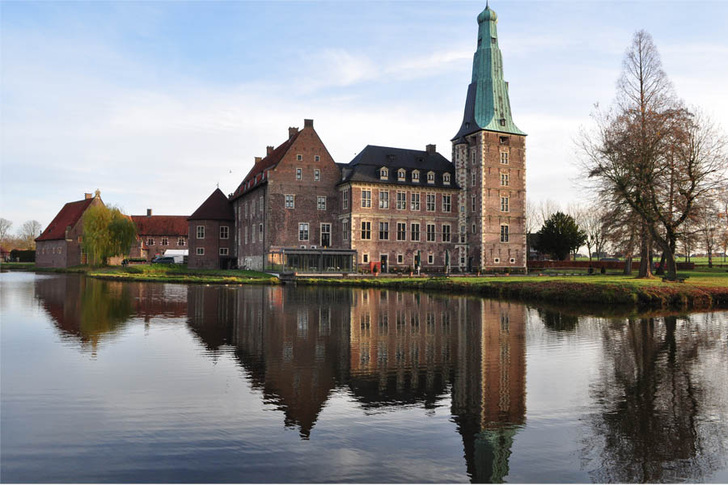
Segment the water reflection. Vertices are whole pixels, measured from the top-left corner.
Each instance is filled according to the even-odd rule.
[[[593,430],[584,447],[593,479],[599,482],[651,482],[702,481],[726,462],[726,426],[715,412],[725,415],[725,392],[711,388],[709,374],[727,368],[725,327],[708,325],[696,319],[669,316],[662,319],[629,319],[626,326],[622,320],[603,326],[603,342],[609,358],[598,381],[593,386],[593,395],[604,407],[589,420]],[[707,314],[702,319],[710,319],[713,315]]]
[[[630,482],[703,481],[725,468],[728,341],[725,317],[717,314],[682,317],[604,320],[580,317],[558,308],[536,310],[540,319],[528,323],[525,305],[489,300],[404,292],[321,288],[194,286],[107,282],[79,277],[36,279],[35,296],[62,334],[94,353],[135,319],[149,326],[162,319],[183,318],[208,357],[230,356],[265,402],[282,413],[281,425],[296,430],[301,440],[313,441],[322,412],[334,393],[344,391],[364,414],[392,413],[411,406],[433,411],[446,405],[460,438],[467,474],[473,482],[504,482],[516,463],[524,468],[523,450],[519,463],[514,444],[530,438],[526,414],[527,336],[539,339],[532,326],[561,337],[579,334],[596,350],[599,368],[588,377],[590,402],[577,402],[571,410],[580,422],[580,466],[596,482]],[[589,369],[566,369],[563,376],[589,374]],[[554,478],[521,471],[519,475],[544,480]],[[543,451],[530,449],[534,457]]]

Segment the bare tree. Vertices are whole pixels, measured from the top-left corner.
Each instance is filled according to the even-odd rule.
[[[38,221],[34,220],[30,220],[23,223],[19,231],[18,235],[25,247],[29,249],[35,249],[35,239],[40,235],[41,231],[41,225]]]
[[[615,109],[597,118],[597,136],[585,138],[582,146],[588,159],[587,164],[589,176],[598,180],[603,193],[617,196],[626,203],[641,221],[640,266],[639,277],[651,277],[651,249],[653,242],[661,249],[666,261],[668,279],[676,279],[675,249],[681,226],[692,212],[696,201],[705,196],[720,180],[726,164],[724,142],[711,123],[702,116],[691,113],[680,104],[673,94],[671,85],[661,66],[659,55],[648,33],[640,31],[635,34],[632,45],[625,58]]]
[[[4,218],[0,218],[0,241],[4,241],[9,235],[9,231],[12,225],[12,222]]]

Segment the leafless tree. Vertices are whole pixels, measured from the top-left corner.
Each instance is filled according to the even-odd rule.
[[[29,249],[35,249],[35,239],[40,235],[41,231],[41,225],[38,221],[34,220],[30,220],[25,222],[24,222],[19,231],[18,235],[26,248]]]
[[[726,164],[725,143],[709,120],[684,108],[673,94],[671,85],[662,68],[658,52],[649,34],[638,31],[625,58],[623,72],[618,85],[617,101],[614,110],[597,116],[597,135],[583,138],[582,147],[587,158],[586,165],[589,176],[599,181],[601,193],[621,198],[639,218],[641,223],[640,264],[639,277],[651,277],[651,249],[653,242],[660,248],[665,258],[668,278],[676,278],[675,250],[680,227],[692,213],[696,202],[710,192],[721,179]]]
[[[0,241],[4,241],[9,235],[9,231],[12,225],[12,222],[4,218],[0,218]]]

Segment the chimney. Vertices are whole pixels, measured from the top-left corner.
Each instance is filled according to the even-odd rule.
[[[89,193],[85,193],[84,196],[85,200],[87,200],[93,198],[93,194]]]
[[[255,157],[254,160],[255,160],[255,164],[258,164],[260,161],[261,163],[262,157]]]
[[[304,119],[304,128],[308,127],[313,128],[313,119]]]
[[[426,145],[426,152],[429,154],[435,154],[436,152],[436,145],[434,144],[430,144]]]
[[[147,217],[151,217],[152,215],[152,210],[153,209],[149,208],[147,210]]]
[[[290,139],[298,133],[298,128],[296,127],[289,127],[289,139]]]
[[[272,146],[267,146],[266,148],[267,154],[266,156],[270,155],[274,150],[274,147]]]

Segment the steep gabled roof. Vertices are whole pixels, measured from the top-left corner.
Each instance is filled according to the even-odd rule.
[[[83,200],[66,203],[61,210],[36,240],[36,241],[65,240],[67,226],[73,227],[79,221],[86,210],[94,200],[94,198],[88,198]]]
[[[234,221],[234,212],[231,203],[221,190],[218,187],[208,198],[187,220],[211,220]]]
[[[393,183],[400,185],[408,185],[425,187],[456,188],[455,171],[453,164],[437,152],[406,149],[368,145],[346,166],[342,170],[342,182]],[[398,181],[397,174],[398,169],[407,169],[407,176],[405,181]],[[379,172],[382,167],[389,168],[389,177],[384,180],[380,178]],[[436,173],[435,183],[428,183],[426,174],[431,171]],[[420,174],[419,181],[412,181],[410,173],[414,170],[419,170]],[[450,173],[450,184],[446,186],[441,178],[444,173]]]
[[[231,199],[236,199],[244,193],[253,188],[263,183],[267,182],[267,170],[272,169],[280,162],[297,138],[301,131],[298,131],[287,140],[276,148],[264,158],[255,164],[239,186],[231,195]]]
[[[143,215],[132,215],[131,218],[135,225],[139,236],[187,236],[188,232],[187,216],[183,216],[153,215],[149,216]]]

